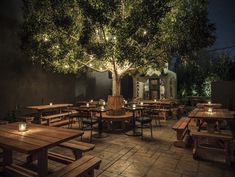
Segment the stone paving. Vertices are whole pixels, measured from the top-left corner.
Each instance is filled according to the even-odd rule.
[[[192,148],[190,147],[185,149],[174,147],[172,142],[176,139],[176,134],[171,128],[175,120],[168,120],[167,122],[163,123],[161,127],[154,126],[153,131],[153,139],[150,138],[150,132],[148,128],[144,130],[144,137],[143,141],[140,137],[134,137],[128,136],[123,133],[108,134],[108,137],[100,139],[93,139],[93,143],[97,144],[93,151],[87,153],[102,159],[101,168],[95,172],[96,176],[101,177],[235,177],[235,165],[228,166],[220,162],[201,160],[197,161],[192,158]],[[59,170],[63,165],[49,160],[49,167],[50,171]],[[52,150],[71,156],[73,155],[70,150],[57,147]],[[23,163],[26,157],[22,154],[16,154],[16,159],[14,159],[15,163]],[[87,140],[90,132],[86,131],[83,139]],[[212,161],[218,155],[211,156]]]

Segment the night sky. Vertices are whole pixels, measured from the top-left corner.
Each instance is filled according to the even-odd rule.
[[[214,45],[211,49],[224,48],[224,47],[235,46],[235,0],[209,0],[209,18],[213,24],[214,23],[215,23],[216,29],[216,35],[217,39]],[[235,47],[233,48],[227,49],[227,51],[231,53],[231,56],[235,57]],[[220,53],[223,50],[219,50]]]
[[[235,46],[235,0],[209,0],[209,18],[213,24],[214,22],[216,26],[216,33],[217,39],[214,45],[210,49],[210,50],[227,47],[234,46]],[[4,16],[15,19],[18,21],[22,20],[21,12],[21,8],[22,4],[21,0],[0,0],[0,16]],[[227,49],[235,59],[235,47],[233,48]],[[220,52],[223,50],[220,50],[216,52]]]

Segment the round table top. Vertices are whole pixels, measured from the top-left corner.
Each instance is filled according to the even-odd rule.
[[[128,120],[133,117],[133,114],[131,112],[127,112],[123,115],[119,115],[117,116],[113,115],[109,115],[105,112],[103,113],[102,114],[102,119],[108,121],[123,121]]]

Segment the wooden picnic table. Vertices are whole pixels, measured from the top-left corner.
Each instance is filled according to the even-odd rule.
[[[227,121],[231,121],[233,119],[233,115],[226,109],[213,109],[212,112],[210,112],[204,109],[195,108],[194,110],[189,113],[188,117],[191,118],[198,119],[199,121],[199,126],[198,131],[200,131],[202,125],[205,121],[207,124],[207,128],[208,132],[215,132],[216,122],[220,123],[219,122],[224,120]],[[221,127],[218,127],[218,131],[219,129]]]
[[[199,108],[211,108],[218,109],[222,107],[222,104],[218,103],[198,103],[197,106]]]
[[[59,145],[59,144],[80,136],[84,133],[81,131],[62,128],[49,127],[35,124],[30,124],[27,131],[23,132],[18,132],[18,123],[10,123],[6,125],[0,125],[0,146],[3,150],[3,162],[4,166],[9,165],[13,162],[13,151],[16,151],[27,154],[32,154],[36,155],[38,161],[37,168],[38,176],[43,177],[47,176],[48,170],[48,149],[55,146]]]
[[[38,116],[36,121],[41,124],[43,123],[42,116],[43,118],[43,111],[54,110],[59,110],[59,114],[62,113],[62,109],[67,108],[71,106],[73,106],[73,104],[53,104],[51,105],[39,105],[31,106],[27,106],[26,109],[36,110],[38,112]]]

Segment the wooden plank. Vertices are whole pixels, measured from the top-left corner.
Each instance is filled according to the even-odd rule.
[[[92,171],[96,168],[98,168],[101,161],[101,160],[95,157],[95,158],[89,160],[89,162],[85,163],[80,166],[77,166],[76,169],[75,169],[71,171],[67,174],[65,175],[68,177],[75,176],[73,177],[81,175],[88,172],[92,170]]]
[[[9,165],[5,167],[4,168],[5,171],[15,177],[34,177],[38,176],[36,172],[30,170],[15,164],[10,164],[12,165]]]
[[[90,150],[94,149],[95,145],[95,144],[86,143],[74,140],[70,140],[70,141],[59,144],[61,145],[58,146],[65,147],[72,149],[78,149],[84,152],[90,151]]]
[[[34,136],[34,134],[41,135],[48,137],[58,138],[61,139],[65,137],[70,136],[73,134],[81,134],[82,136],[83,132],[82,131],[67,129],[65,128],[49,127],[36,124],[30,124],[29,126],[29,130],[31,130],[31,133],[26,136]],[[11,124],[4,125],[4,127],[10,126],[7,128],[12,129],[18,129],[18,123],[13,123]],[[1,130],[1,125],[0,128]],[[11,127],[13,128],[10,128]]]
[[[41,105],[33,106],[29,106],[25,107],[28,109],[41,110],[53,109],[57,108],[61,108],[65,107],[74,106],[71,104],[54,104],[52,105]]]
[[[48,157],[49,159],[60,163],[69,164],[75,161],[75,159],[61,154],[50,151],[48,153]]]
[[[86,155],[88,156],[83,156],[82,158],[63,168],[48,177],[73,177],[78,176],[82,174],[88,170],[90,170],[91,167],[98,165],[101,161],[100,159],[92,156],[90,156]]]
[[[41,119],[51,119],[61,117],[67,116],[71,114],[70,112],[68,112],[64,113],[54,114],[46,116],[42,116]]]
[[[76,167],[88,162],[91,159],[95,157],[88,155],[87,155],[85,156],[84,156],[78,160],[69,165],[64,168],[63,168],[48,176],[49,177],[59,177],[59,176],[61,177],[65,175],[72,170],[76,168]]]
[[[172,128],[173,129],[178,129],[181,125],[183,122],[184,122],[189,120],[191,120],[186,117],[183,117],[177,121]]]
[[[35,145],[26,143],[22,143],[21,141],[16,141],[13,139],[0,137],[0,145],[1,147],[9,149],[14,150],[25,153],[29,153],[36,149],[39,149],[40,147]]]
[[[198,137],[213,138],[227,140],[231,140],[233,139],[232,135],[225,134],[219,133],[215,133],[201,132],[192,132],[192,136]]]
[[[71,122],[67,119],[63,120],[61,120],[56,122],[50,123],[50,126],[55,126],[53,127],[61,126],[67,124],[69,124]]]

